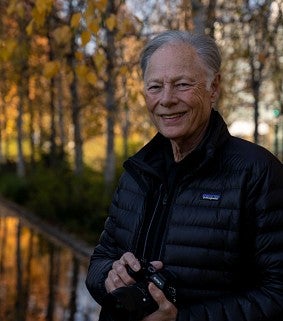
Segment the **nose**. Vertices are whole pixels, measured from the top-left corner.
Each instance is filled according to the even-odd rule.
[[[177,103],[177,98],[175,95],[173,86],[169,85],[171,84],[167,84],[163,86],[162,94],[160,100],[160,102],[161,106],[166,107],[168,108]]]

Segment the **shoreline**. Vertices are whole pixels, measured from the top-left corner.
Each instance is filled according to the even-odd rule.
[[[88,264],[91,255],[94,247],[82,240],[64,230],[44,221],[33,213],[24,208],[17,204],[5,199],[0,196],[0,216],[2,212],[6,212],[5,216],[15,216],[24,221],[24,223],[45,236],[49,240],[53,243],[69,248],[73,252],[76,257],[85,263]]]

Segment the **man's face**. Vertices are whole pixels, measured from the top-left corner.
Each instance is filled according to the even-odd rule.
[[[146,104],[151,118],[158,131],[169,139],[177,142],[187,140],[194,141],[206,127],[211,111],[212,105],[216,98],[219,86],[218,76],[208,88],[208,78],[206,69],[204,64],[197,54],[194,48],[182,43],[176,43],[174,44],[166,44],[154,52],[150,59],[144,76]]]

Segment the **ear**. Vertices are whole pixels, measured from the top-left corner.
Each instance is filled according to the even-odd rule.
[[[220,89],[220,83],[221,77],[220,73],[217,73],[214,78],[214,79],[211,84],[210,90],[211,94],[211,102],[214,103],[217,101],[219,95]]]

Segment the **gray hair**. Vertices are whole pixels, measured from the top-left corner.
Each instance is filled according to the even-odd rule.
[[[171,31],[166,31],[159,34],[148,42],[141,54],[140,60],[140,64],[143,78],[149,61],[154,52],[161,47],[166,44],[179,42],[187,44],[195,49],[197,53],[204,63],[207,68],[209,80],[212,81],[215,74],[220,71],[221,61],[221,56],[220,51],[213,38],[207,35],[203,34],[194,34],[186,31],[170,30]]]

